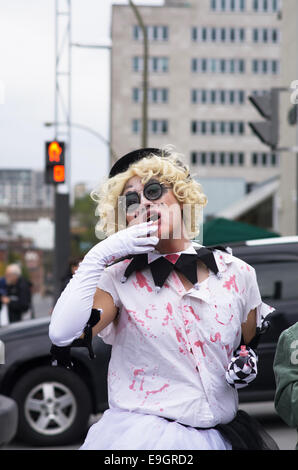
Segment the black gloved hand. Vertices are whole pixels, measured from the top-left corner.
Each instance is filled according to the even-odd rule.
[[[96,357],[93,351],[92,344],[92,327],[96,325],[100,319],[102,309],[92,309],[90,317],[84,329],[84,337],[75,339],[70,345],[62,347],[57,346],[52,344],[50,352],[52,356],[51,366],[60,366],[70,370],[73,368],[73,364],[71,360],[71,347],[86,347],[88,350],[90,359],[94,359]]]

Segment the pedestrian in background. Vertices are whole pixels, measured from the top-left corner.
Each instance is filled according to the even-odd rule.
[[[63,291],[74,274],[78,268],[79,266],[79,264],[82,260],[82,258],[74,258],[69,262],[69,266],[66,275],[62,278],[61,285],[61,292],[63,292]]]
[[[275,408],[280,417],[291,427],[296,427],[298,432],[298,322],[286,330],[283,331],[279,338],[276,350],[274,362],[274,370],[276,382],[275,404]],[[298,450],[298,441],[295,449]]]
[[[1,303],[0,307],[7,305],[9,323],[17,322],[22,320],[22,315],[30,309],[31,303],[31,290],[32,284],[22,277],[21,269],[18,264],[9,264],[5,271],[5,277],[2,279],[0,284],[1,288]]]

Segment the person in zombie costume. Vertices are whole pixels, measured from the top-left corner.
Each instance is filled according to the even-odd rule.
[[[273,309],[262,302],[254,269],[222,247],[210,249],[190,241],[197,235],[201,210],[208,201],[199,183],[192,178],[182,156],[168,149],[142,149],[131,152],[118,160],[111,169],[108,180],[91,196],[98,201],[97,212],[100,218],[97,229],[108,236],[88,252],[72,279],[58,300],[53,312],[49,331],[54,364],[72,367],[70,347],[86,345],[92,358],[91,338],[97,334],[112,348],[108,374],[108,389],[109,407],[98,422],[92,425],[80,449],[173,449],[177,450],[200,449],[277,449],[276,445],[255,420],[238,408],[238,388],[248,384],[257,374],[257,356],[249,346],[263,324],[265,318]],[[246,345],[248,349],[237,351]]]

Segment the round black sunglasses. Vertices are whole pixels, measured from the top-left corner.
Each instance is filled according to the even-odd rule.
[[[128,192],[123,196],[125,196],[126,210],[128,211],[129,208],[136,209],[136,207],[130,207],[136,204],[140,204],[141,200],[140,197],[140,193],[142,193],[146,199],[150,201],[154,201],[160,199],[167,190],[171,188],[171,186],[167,186],[157,181],[152,181],[145,184],[143,191],[139,192],[133,191]]]

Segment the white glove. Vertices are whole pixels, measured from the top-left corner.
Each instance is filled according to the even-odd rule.
[[[158,230],[158,225],[151,221],[134,225],[113,234],[93,247],[86,255],[72,278],[62,293],[57,302],[52,313],[49,329],[49,336],[53,344],[60,346],[66,346],[72,343],[73,340],[80,337],[90,316],[93,305],[93,300],[98,282],[105,267],[113,261],[124,256],[150,252],[154,250],[160,238],[150,235]]]

